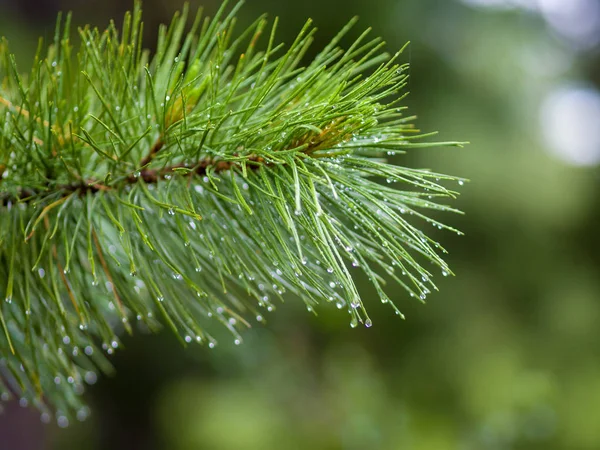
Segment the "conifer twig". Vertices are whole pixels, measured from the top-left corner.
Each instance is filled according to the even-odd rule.
[[[135,330],[135,322],[153,330],[168,326],[184,344],[195,342],[215,348],[214,327],[225,326],[239,345],[252,316],[261,323],[285,296],[301,299],[311,313],[329,303],[347,313],[351,327],[373,325],[354,278],[359,271],[366,275],[379,299],[402,318],[403,314],[387,292],[399,290],[422,301],[436,288],[435,277],[453,274],[442,257],[446,250],[428,235],[431,228],[459,233],[436,219],[440,212],[459,212],[443,202],[454,198],[463,179],[396,164],[403,153],[425,147],[462,145],[457,142],[433,143],[417,131],[401,105],[407,66],[396,62],[402,53],[385,54],[381,40],[363,33],[345,50],[338,45],[355,23],[354,19],[311,62],[304,59],[315,32],[309,20],[289,46],[277,45],[277,19],[269,32],[263,16],[239,35],[234,34],[235,16],[242,3],[229,8],[225,2],[213,19],[204,21],[199,11],[186,35],[187,7],[166,27],[161,27],[154,56],[141,47],[141,5],[125,15],[121,31],[113,23],[105,30],[81,27],[75,40],[70,30],[70,16],[59,18],[52,43],[38,52],[28,73],[18,67],[5,41],[0,42],[0,299],[0,349],[5,370],[0,378],[0,394],[21,396],[41,409],[45,421],[53,411],[62,427],[71,416],[84,417],[88,414],[80,396],[86,383],[95,382],[97,372],[111,371],[107,357],[120,347],[118,335]]]

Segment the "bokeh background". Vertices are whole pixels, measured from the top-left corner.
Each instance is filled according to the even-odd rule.
[[[396,157],[396,162],[469,177],[457,206],[468,214],[445,218],[467,234],[463,237],[431,231],[451,252],[449,259],[458,276],[439,280],[440,293],[432,295],[424,307],[399,291],[393,296],[408,318],[402,321],[372,301],[373,328],[350,330],[347,315],[325,307],[316,318],[294,299],[280,306],[265,325],[247,331],[244,346],[233,346],[233,338],[221,339],[218,348],[193,347],[183,350],[167,330],[158,336],[123,337],[125,349],[114,356],[117,378],[102,378],[86,392],[93,412],[85,422],[71,423],[67,429],[41,424],[38,413],[8,403],[0,420],[0,448],[10,450],[46,449],[55,450],[342,449],[470,450],[489,449],[600,449],[600,441],[600,25],[599,0],[250,0],[241,11],[245,24],[264,11],[281,18],[280,39],[289,43],[306,18],[312,17],[319,28],[315,52],[355,13],[395,50],[412,41],[403,59],[411,63],[408,104],[422,130],[439,130],[441,139],[471,141],[465,149],[430,149]],[[104,26],[112,16],[118,19],[131,4],[115,0],[0,0],[0,34],[7,36],[23,65],[33,53],[38,36],[52,36],[54,19],[58,10],[73,10],[75,22]],[[146,44],[153,47],[156,27],[181,6],[180,0],[145,0]],[[208,12],[215,12],[219,1],[201,0]]]

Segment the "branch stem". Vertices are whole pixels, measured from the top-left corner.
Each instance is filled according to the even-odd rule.
[[[190,175],[204,177],[211,167],[215,174],[229,170],[240,164],[233,161],[216,160],[212,158],[205,158],[193,166],[182,164],[178,164],[158,169],[144,169],[134,174],[129,174],[113,185],[108,185],[93,179],[55,186],[47,186],[46,190],[61,191],[63,198],[77,191],[81,196],[89,192],[93,194],[100,191],[112,191],[127,185],[132,185],[142,181],[147,184],[155,184],[159,181],[164,179],[182,169],[189,169]],[[0,206],[5,206],[10,202],[27,202],[46,192],[43,190],[36,191],[22,189],[16,197],[8,193],[8,195],[0,193]],[[251,161],[257,163],[265,163],[263,158],[256,156],[252,156],[246,161]],[[160,141],[152,147],[157,148]]]

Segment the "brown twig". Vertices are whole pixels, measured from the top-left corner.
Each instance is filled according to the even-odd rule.
[[[178,164],[158,169],[144,169],[134,174],[130,174],[118,184],[110,186],[96,180],[90,180],[71,183],[47,188],[56,191],[61,191],[65,197],[75,192],[85,196],[88,192],[93,194],[102,191],[109,191],[117,189],[125,185],[132,185],[142,181],[147,184],[155,184],[182,169],[188,169],[191,175],[203,177],[208,173],[209,168],[213,169],[214,173],[218,173],[230,170],[240,164],[234,161],[221,161],[210,158],[204,158],[197,165],[193,166],[182,164]],[[0,194],[0,206],[6,205],[10,201],[27,202],[29,198],[33,198],[44,192],[26,189],[20,192],[16,198],[7,196],[3,197]],[[263,158],[256,156],[251,156],[246,160],[260,164],[265,162]]]
[[[77,192],[81,195],[103,191],[111,191],[127,185],[132,185],[142,181],[147,184],[155,184],[159,181],[167,178],[181,169],[187,169],[190,175],[204,177],[211,168],[214,173],[220,173],[242,165],[235,161],[225,161],[207,157],[198,162],[195,166],[182,164],[178,164],[157,169],[147,168],[163,148],[165,144],[163,138],[159,137],[148,153],[140,162],[140,171],[128,175],[115,184],[107,185],[97,180],[92,179],[86,180],[79,180],[73,183],[54,186],[49,185],[45,191],[28,189],[21,190],[16,196],[4,195],[0,194],[0,206],[4,206],[9,202],[26,202],[49,190],[62,192],[64,196]],[[345,134],[336,132],[336,125],[345,118],[340,118],[335,124],[327,126],[318,134],[308,132],[291,143],[292,149],[307,145],[303,152],[314,157],[314,153],[324,146],[329,146],[336,142],[345,141],[350,138]],[[253,167],[262,164],[267,164],[261,156],[252,155],[245,161],[256,163]]]
[[[150,150],[150,151],[147,156],[143,158],[140,164],[140,167],[145,167],[152,162],[152,161],[158,153],[163,147],[164,145],[164,141],[160,137],[155,143]]]

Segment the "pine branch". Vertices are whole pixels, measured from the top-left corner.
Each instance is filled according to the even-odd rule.
[[[104,31],[85,27],[78,30],[79,43],[73,44],[69,16],[57,25],[54,40],[47,48],[41,44],[29,73],[23,76],[4,40],[0,44],[0,291],[6,299],[0,310],[3,375],[0,379],[1,398],[18,395],[42,409],[44,421],[55,411],[62,426],[75,411],[80,419],[88,413],[80,398],[84,383],[96,380],[96,371],[111,371],[106,356],[119,347],[119,335],[133,330],[132,321],[152,330],[168,325],[184,344],[195,342],[216,346],[212,333],[217,322],[229,329],[238,345],[251,316],[259,322],[287,295],[300,298],[311,312],[320,304],[330,302],[349,313],[351,326],[372,325],[354,280],[355,271],[365,272],[381,300],[402,316],[384,290],[390,281],[421,301],[435,288],[434,273],[452,274],[440,255],[446,251],[422,230],[430,226],[457,232],[426,215],[426,211],[457,211],[437,201],[458,195],[447,183],[463,183],[458,178],[387,163],[385,157],[421,147],[461,145],[454,142],[426,143],[399,106],[407,79],[406,66],[396,62],[402,52],[387,56],[380,39],[368,39],[368,29],[345,51],[337,46],[356,21],[351,21],[307,66],[301,66],[315,30],[308,21],[291,46],[276,45],[277,19],[268,33],[264,16],[239,35],[233,32],[240,3],[229,10],[225,4],[211,21],[198,13],[188,34],[183,33],[189,16],[187,8],[175,16],[169,27],[161,27],[154,57],[141,48],[141,6],[126,15],[121,32],[112,24]],[[261,51],[259,43],[266,33],[266,44]]]

